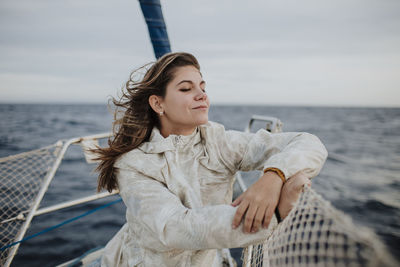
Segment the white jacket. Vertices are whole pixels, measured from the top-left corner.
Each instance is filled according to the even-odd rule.
[[[242,226],[235,229],[231,227],[236,208],[231,206],[234,179],[236,171],[262,170],[269,167],[279,168],[288,178],[299,171],[303,171],[310,177],[317,176],[327,158],[327,152],[324,146],[316,136],[306,133],[278,133],[272,134],[262,129],[255,133],[246,133],[235,131],[226,131],[222,125],[211,122],[200,126],[189,136],[170,135],[165,139],[155,127],[149,141],[142,144],[137,148],[121,156],[114,165],[118,170],[117,176],[120,193],[127,208],[126,216],[127,222],[106,246],[102,259],[102,266],[221,266],[220,249],[225,248],[244,247],[250,244],[259,243],[265,239],[269,229],[263,229],[253,234],[243,233]]]

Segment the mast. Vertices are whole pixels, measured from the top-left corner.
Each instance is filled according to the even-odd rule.
[[[171,52],[169,40],[165,23],[163,17],[160,0],[139,0],[142,11],[149,31],[150,37],[152,43],[155,56],[157,59],[163,55],[167,53]]]

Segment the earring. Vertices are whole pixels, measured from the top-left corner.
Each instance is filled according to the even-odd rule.
[[[161,117],[162,115],[163,117],[164,112],[162,111],[159,113]]]

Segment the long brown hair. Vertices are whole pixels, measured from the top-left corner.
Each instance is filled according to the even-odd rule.
[[[112,101],[115,106],[113,128],[112,126],[113,137],[108,140],[109,147],[100,148],[93,150],[98,156],[100,163],[96,169],[99,173],[97,190],[107,189],[110,192],[118,187],[116,176],[116,168],[114,168],[114,164],[121,155],[136,148],[144,142],[148,141],[153,127],[160,127],[160,122],[158,116],[150,106],[148,99],[151,95],[155,95],[165,97],[167,84],[173,79],[177,68],[190,65],[196,67],[200,72],[200,67],[196,58],[192,54],[179,52],[166,54],[155,62],[146,65],[132,72],[129,79],[126,83],[125,87],[122,91],[122,97],[118,100],[112,97]],[[141,80],[135,82],[135,78],[140,71],[148,68]]]

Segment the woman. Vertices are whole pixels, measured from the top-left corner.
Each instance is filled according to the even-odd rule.
[[[132,75],[126,86],[126,91],[119,102],[114,100],[115,105],[125,110],[121,118],[115,118],[114,128],[115,136],[109,143],[109,147],[97,150],[101,159],[98,189],[114,190],[118,188],[127,208],[127,222],[107,245],[102,260],[102,266],[222,266],[220,249],[245,246],[263,241],[266,237],[270,220],[277,206],[282,217],[286,216],[301,190],[301,186],[318,174],[327,156],[326,149],[316,136],[305,133],[284,133],[274,134],[261,130],[254,134],[225,130],[222,125],[208,121],[208,111],[210,103],[205,91],[205,83],[200,72],[200,67],[195,57],[187,53],[171,53],[162,57],[149,68],[141,81],[134,81]],[[264,170],[258,181],[232,203],[232,188],[236,171]]]

